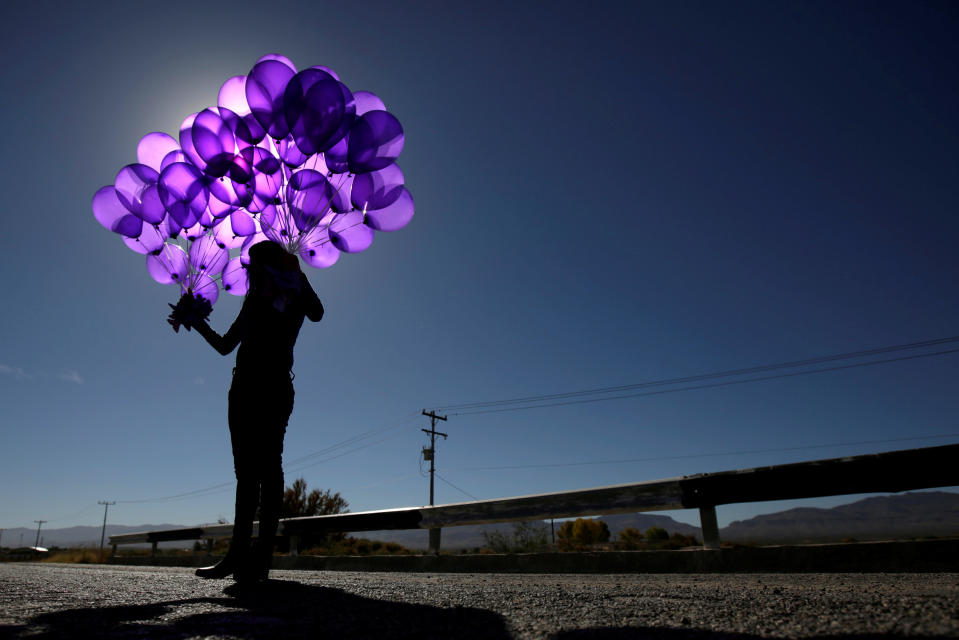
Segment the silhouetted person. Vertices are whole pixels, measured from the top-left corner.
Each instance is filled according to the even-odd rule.
[[[249,289],[240,312],[229,330],[221,337],[203,320],[192,325],[221,355],[227,355],[239,346],[229,396],[228,417],[237,483],[233,537],[228,553],[217,565],[197,569],[196,575],[206,578],[222,578],[232,574],[239,581],[253,581],[267,579],[284,488],[282,465],[283,439],[295,399],[292,381],[293,349],[305,316],[317,323],[325,310],[294,256],[287,253],[279,244],[266,241],[252,246],[248,268]],[[258,504],[260,511],[258,538],[251,548],[252,527]]]

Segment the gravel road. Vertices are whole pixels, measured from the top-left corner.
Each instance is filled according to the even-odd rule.
[[[711,638],[806,638],[830,636],[859,639],[895,636],[959,637],[959,574],[811,574],[663,575],[425,574],[274,571],[268,584],[241,591],[230,581],[204,581],[194,577],[191,569],[9,563],[0,564],[0,638],[301,638],[453,638],[580,639],[659,638],[667,640]]]

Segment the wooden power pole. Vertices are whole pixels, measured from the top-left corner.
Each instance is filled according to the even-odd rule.
[[[437,435],[442,436],[445,440],[449,434],[436,431],[435,426],[437,420],[447,421],[447,416],[439,416],[433,411],[427,412],[424,408],[422,415],[429,417],[431,421],[431,429],[422,429],[420,430],[430,435],[430,448],[423,452],[428,456],[430,464],[430,479],[429,502],[430,506],[434,506],[434,485],[435,463],[435,439]],[[433,528],[429,530],[429,551],[438,555],[440,547],[441,528]]]

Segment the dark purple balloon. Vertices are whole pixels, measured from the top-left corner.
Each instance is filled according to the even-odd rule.
[[[324,71],[311,68],[301,71],[289,81],[284,94],[284,116],[298,148],[306,157],[321,151],[320,145],[334,133],[342,120],[345,106],[342,94],[335,79]]]
[[[386,111],[370,111],[357,119],[349,133],[348,160],[350,171],[356,174],[382,169],[395,161],[402,151],[404,140],[404,134],[401,124],[393,115]]]
[[[307,169],[303,169],[293,174],[286,190],[286,201],[297,227],[301,231],[308,231],[317,225],[321,219],[329,213],[334,194],[333,188],[329,181],[319,172]]]
[[[395,202],[402,192],[404,187],[404,176],[397,164],[392,164],[377,171],[357,175],[353,182],[351,197],[352,204],[359,210],[381,209]]]
[[[189,227],[196,223],[207,206],[209,191],[201,173],[195,166],[187,163],[178,162],[170,165],[161,173],[158,187],[160,198],[170,216],[182,227]]]
[[[332,147],[324,153],[324,160],[330,172],[342,174],[349,171],[348,156],[349,134],[343,138]]]
[[[245,92],[247,102],[255,118],[272,138],[281,139],[286,137],[290,130],[285,117],[283,98],[287,85],[296,73],[288,66],[276,59],[266,59],[254,65],[247,77]]]

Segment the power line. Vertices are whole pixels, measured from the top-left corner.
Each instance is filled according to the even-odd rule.
[[[768,380],[793,377],[897,362],[950,354],[959,353],[959,348],[948,350],[844,365],[758,377],[677,388],[583,399],[509,407],[453,412],[448,415],[470,415],[516,411],[561,406],[599,402],[614,400],[667,394],[702,389],[724,387]],[[665,382],[645,383],[650,386],[667,383]],[[718,373],[712,375],[718,378]]]
[[[840,360],[879,355],[894,352],[959,342],[959,336],[947,337],[870,349],[792,361],[722,371],[674,378],[649,381],[639,383],[533,396],[477,402],[441,405],[437,405],[447,411],[475,409],[516,404],[527,404],[594,395],[607,394],[660,386],[666,386],[732,376],[740,376],[780,369],[807,366]],[[952,353],[952,350],[938,353]],[[820,369],[826,371],[832,369]],[[889,362],[896,360],[885,360]]]
[[[459,487],[455,485],[441,476],[437,472],[435,476],[448,485],[453,488],[474,500],[478,500],[480,499],[473,495]]]
[[[552,468],[582,466],[618,464],[715,457],[733,456],[750,454],[773,453],[828,448],[874,444],[882,444],[898,442],[959,437],[959,433],[929,435],[887,439],[795,446],[789,447],[734,451],[637,458],[559,463],[551,463],[524,465],[505,465],[478,467],[457,467],[443,470],[469,471],[492,470],[515,470],[541,468]]]

